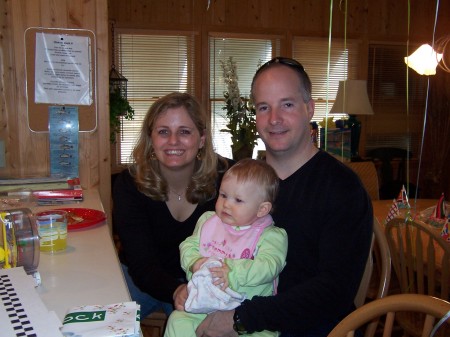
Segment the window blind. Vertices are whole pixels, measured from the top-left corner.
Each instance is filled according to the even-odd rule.
[[[315,113],[312,121],[320,122],[332,108],[337,92],[340,81],[348,79],[357,79],[358,69],[359,64],[358,60],[359,56],[359,42],[354,40],[349,40],[333,39],[330,48],[328,39],[322,38],[294,37],[293,42],[293,57],[303,65],[312,82],[312,96],[315,101]],[[346,114],[335,114],[327,116],[336,120],[346,116]],[[328,54],[330,51],[330,64],[329,77],[327,76],[328,62]]]
[[[160,35],[141,33],[137,34],[133,33],[117,32],[116,39],[118,48],[115,52],[119,72],[128,79],[127,98],[135,112],[134,120],[129,120],[122,121],[117,157],[120,164],[129,163],[131,153],[141,129],[143,120],[150,106],[160,97],[175,91],[194,93],[194,46],[195,40],[193,34],[181,35]]]
[[[264,63],[272,58],[272,55],[279,55],[280,42],[279,39],[262,39],[226,38],[214,36],[210,36],[209,40],[210,62],[210,97],[212,117],[212,122],[213,140],[216,152],[228,158],[232,158],[231,147],[231,137],[229,133],[219,131],[225,127],[226,121],[224,118],[225,112],[222,108],[225,106],[224,99],[224,93],[227,89],[223,79],[223,74],[220,61],[225,61],[231,56],[237,65],[238,81],[241,97],[249,97],[250,93],[251,82],[259,64]],[[258,144],[255,148],[253,157],[255,157],[258,150],[266,149],[260,139]]]
[[[404,62],[404,58],[407,54],[407,45],[372,43],[369,45],[368,80],[368,90],[375,116],[379,119],[386,121],[396,117],[396,123],[404,123],[401,132],[395,133],[390,132],[382,133],[376,133],[368,132],[366,140],[366,151],[380,147],[395,147],[405,149],[412,151],[413,155],[417,155],[421,136],[420,134],[407,132],[408,128],[407,103],[407,96],[409,96],[409,121],[415,118],[411,116],[421,116],[425,107],[427,85],[426,76],[422,76],[411,70],[408,71]],[[410,52],[414,51],[418,46],[410,46]]]

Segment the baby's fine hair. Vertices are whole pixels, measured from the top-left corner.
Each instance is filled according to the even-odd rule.
[[[223,178],[224,180],[228,177],[235,177],[238,182],[245,182],[249,181],[258,185],[259,185],[265,194],[264,201],[270,201],[273,205],[277,195],[279,184],[279,179],[274,169],[264,161],[247,158],[239,161],[226,171]]]

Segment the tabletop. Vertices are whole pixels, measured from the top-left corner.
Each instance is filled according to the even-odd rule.
[[[393,200],[373,200],[372,203],[373,209],[373,213],[379,222],[383,225],[385,224],[385,220],[393,203]],[[409,203],[411,207],[411,213],[416,214],[430,207],[437,205],[438,199],[410,199]]]
[[[102,305],[130,301],[130,296],[120,266],[108,225],[106,221],[91,227],[68,232],[67,241],[67,247],[65,251],[53,253],[45,252],[40,252],[40,259],[38,267],[38,271],[41,277],[42,283],[37,289],[48,310],[54,311],[62,321],[68,309],[80,305],[93,305],[98,304]],[[41,206],[31,207],[33,212],[57,208],[89,208],[103,211],[98,191],[94,189],[83,190],[84,202],[55,206]]]

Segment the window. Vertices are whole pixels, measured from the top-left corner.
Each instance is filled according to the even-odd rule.
[[[366,145],[366,151],[381,147],[394,147],[410,150],[415,157],[418,153],[423,119],[423,114],[425,106],[427,89],[427,77],[418,74],[412,70],[408,70],[408,82],[407,78],[407,68],[404,62],[404,58],[408,53],[405,45],[381,44],[373,43],[369,45],[368,80],[369,96],[374,112],[374,125],[367,134]],[[418,46],[410,46],[410,51],[414,51]],[[409,98],[409,107],[407,107],[407,90]],[[409,115],[408,119],[407,108]]]
[[[219,131],[225,127],[226,123],[223,117],[225,113],[223,110],[224,105],[224,93],[226,90],[223,78],[220,61],[225,61],[231,56],[237,65],[238,82],[241,96],[248,97],[250,93],[251,82],[259,64],[264,63],[272,58],[272,55],[279,55],[279,39],[255,39],[210,37],[209,41],[210,59],[210,98],[212,117],[212,121],[213,141],[216,152],[225,157],[232,158],[231,147],[231,137],[228,133]],[[253,158],[258,150],[266,149],[260,140],[255,148]]]
[[[128,101],[135,111],[135,120],[122,122],[120,140],[117,148],[118,152],[117,157],[118,164],[130,163],[130,156],[136,140],[139,134],[145,114],[156,99],[169,93],[175,91],[194,93],[194,35],[183,35],[158,35],[142,33],[133,33],[119,32],[116,37],[117,44],[116,58],[119,72],[128,79],[127,94]]]
[[[312,82],[312,96],[315,101],[315,113],[312,121],[320,122],[332,108],[337,92],[340,81],[348,79],[357,79],[358,73],[359,42],[352,40],[347,40],[344,46],[344,40],[333,39],[330,48],[328,39],[322,38],[317,38],[295,37],[293,43],[293,57],[303,65]],[[343,114],[334,114],[327,117],[332,117],[336,120],[347,115]],[[328,63],[330,63],[329,76],[327,75]],[[328,62],[328,54],[330,50],[330,62]]]

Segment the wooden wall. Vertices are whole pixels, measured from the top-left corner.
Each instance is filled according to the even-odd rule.
[[[48,134],[37,134],[29,130],[27,120],[24,32],[29,27],[79,28],[92,30],[96,34],[97,52],[97,70],[98,127],[93,133],[80,133],[80,177],[83,188],[98,187],[106,210],[110,211],[110,172],[111,156],[109,140],[108,106],[109,38],[109,19],[114,20],[117,28],[128,28],[162,30],[198,30],[200,43],[197,64],[199,70],[200,84],[196,91],[206,106],[208,97],[208,73],[207,68],[208,51],[207,44],[209,32],[274,34],[282,37],[282,54],[289,55],[291,37],[295,35],[328,36],[330,17],[330,1],[320,0],[210,0],[208,9],[208,0],[8,0],[0,0],[0,55],[1,59],[0,108],[0,140],[4,140],[6,145],[6,168],[0,168],[0,177],[18,177],[49,174]],[[370,41],[405,42],[407,38],[407,1],[389,0],[348,0],[347,38],[360,38],[366,46]],[[432,35],[435,5],[433,0],[411,0],[410,40],[416,42],[429,42]],[[332,36],[344,37],[344,21],[343,2],[335,0],[333,4]],[[441,5],[436,36],[450,32],[450,0],[444,0]],[[366,76],[367,55],[362,55],[363,65],[360,76]],[[436,95],[437,106],[448,106],[448,101],[441,102],[441,95]],[[448,83],[448,74],[444,74],[444,83]],[[390,119],[377,124],[391,123]]]
[[[37,133],[30,131],[28,126],[25,63],[24,36],[25,30],[30,27],[90,29],[96,35],[97,57],[97,65],[96,72],[97,78],[98,128],[92,132],[80,132],[79,137],[79,174],[83,188],[98,187],[105,208],[109,214],[110,202],[110,166],[108,88],[108,77],[109,69],[108,54],[109,31],[107,5],[107,0],[0,0],[0,18],[1,29],[0,48],[2,64],[1,68],[0,117],[0,139],[5,141],[6,153],[6,168],[0,168],[0,177],[10,177],[48,176],[50,172],[49,149],[49,140],[48,133]]]
[[[131,29],[148,29],[158,31],[169,30],[180,30],[197,31],[201,37],[199,46],[200,56],[197,62],[202,77],[196,90],[204,105],[205,109],[209,109],[208,33],[239,33],[276,35],[282,38],[281,55],[290,56],[292,35],[328,37],[330,22],[330,1],[322,0],[179,0],[166,1],[148,0],[108,0],[109,18],[115,22],[116,27]],[[360,79],[367,78],[368,58],[368,43],[406,43],[409,38],[411,44],[431,43],[436,7],[435,1],[423,0],[410,0],[410,27],[408,27],[408,1],[386,0],[348,0],[347,11],[347,37],[361,40],[365,49],[361,55]],[[406,96],[403,108],[393,110],[392,106],[372,116],[360,116],[363,126],[361,140],[362,149],[368,134],[394,134],[406,132],[407,127],[412,134],[421,135],[423,123],[423,111],[410,106],[411,115],[406,116]],[[422,163],[420,177],[432,176],[436,190],[427,195],[435,198],[440,189],[450,196],[450,182],[440,172],[450,172],[450,158],[441,165]],[[332,37],[344,37],[345,17],[345,1],[333,0]],[[450,32],[450,0],[440,1],[436,38]],[[449,102],[445,95],[433,95],[434,106],[446,106]],[[426,140],[425,156],[434,153],[436,145]],[[412,165],[411,179],[415,185],[418,163],[416,160]],[[429,190],[430,181],[421,178],[422,191]],[[439,86],[432,86],[432,90],[438,90],[450,91]],[[448,78],[450,74],[439,71],[441,77]],[[441,119],[449,117],[441,113]],[[442,167],[438,171],[435,166]],[[449,138],[447,130],[445,134]]]

